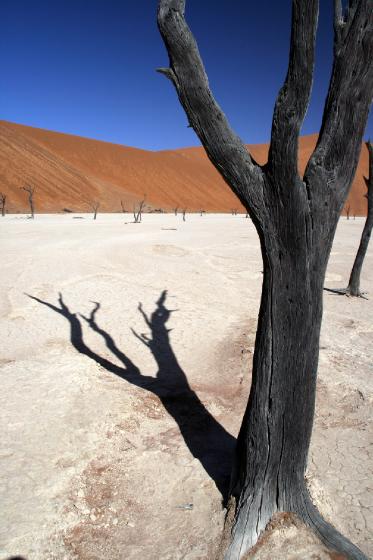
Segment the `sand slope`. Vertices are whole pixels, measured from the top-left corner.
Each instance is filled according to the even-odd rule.
[[[26,182],[36,186],[35,203],[37,212],[62,212],[65,208],[75,211],[89,211],[89,204],[93,201],[100,200],[100,211],[119,211],[121,199],[129,210],[145,195],[152,209],[161,208],[168,211],[176,206],[186,207],[191,211],[229,212],[233,208],[243,210],[240,204],[210,162],[202,148],[190,148],[153,152],[41,129],[0,121],[0,190],[8,195],[8,212],[27,212],[27,195],[20,189]],[[368,153],[363,145],[358,169],[348,203],[351,207],[351,214],[366,215],[365,183],[362,177],[368,173]],[[317,135],[309,135],[300,139],[299,167],[303,171],[317,139]],[[268,146],[263,144],[249,147],[255,159],[262,164],[267,160]]]

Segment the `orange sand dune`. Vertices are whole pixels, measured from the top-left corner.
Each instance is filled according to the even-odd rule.
[[[153,152],[6,122],[0,120],[0,191],[7,194],[7,208],[9,212],[26,212],[28,208],[26,193],[19,188],[27,184],[35,186],[35,204],[37,212],[60,212],[66,209],[79,212],[89,211],[91,202],[100,201],[100,211],[121,211],[121,200],[129,211],[146,194],[147,203],[151,208],[169,210],[177,206],[192,211],[228,212],[235,208],[243,212],[241,205],[209,161],[202,148],[190,148]],[[363,177],[368,175],[368,151],[363,146],[356,177],[346,207],[350,205],[351,215],[366,215],[365,185]],[[317,139],[317,134],[300,138],[299,162],[300,170],[303,171]],[[262,165],[267,161],[268,144],[248,146],[255,159]]]

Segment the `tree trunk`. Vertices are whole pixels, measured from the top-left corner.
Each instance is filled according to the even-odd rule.
[[[245,551],[251,547],[276,511],[295,511],[294,503],[302,488],[313,421],[320,324],[321,292],[311,295],[311,279],[307,270],[293,269],[290,254],[283,256],[280,275],[272,262],[279,259],[270,257],[264,267],[263,291],[254,357],[252,387],[248,406],[238,439],[237,450],[237,467],[234,472],[231,493],[236,499],[236,519],[230,548],[226,558],[239,558],[241,549]]]
[[[314,415],[320,332],[322,313],[322,294],[327,260],[334,234],[335,224],[330,224],[328,238],[325,244],[314,232],[314,244],[309,245],[309,229],[306,219],[304,227],[298,222],[296,238],[290,236],[286,247],[285,240],[271,234],[262,244],[264,271],[262,294],[253,362],[252,385],[248,404],[238,438],[230,491],[233,500],[230,505],[235,511],[235,521],[233,526],[231,543],[225,555],[225,560],[238,560],[255,544],[274,513],[292,511],[312,527],[329,546],[355,559],[366,559],[362,552],[323,520],[311,501],[304,480]]]
[[[349,283],[346,291],[349,295],[361,297],[360,286],[360,278],[362,267],[367,250],[373,225],[373,147],[370,141],[367,144],[369,155],[369,176],[366,180],[368,191],[366,196],[368,204],[367,211],[367,216],[357,253],[350,276]]]
[[[348,293],[353,296],[361,296],[360,287],[360,276],[364,259],[366,254],[370,238],[373,225],[373,208],[372,208],[367,217],[362,234],[358,251],[354,262],[349,281],[347,292]]]

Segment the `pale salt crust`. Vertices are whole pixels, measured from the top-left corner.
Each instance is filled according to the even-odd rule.
[[[158,366],[147,344],[151,332],[139,304],[149,320],[164,289],[168,292],[163,306],[173,311],[167,319],[171,348],[188,382],[213,417],[233,436],[237,434],[249,391],[251,362],[261,288],[262,268],[258,239],[251,221],[240,215],[187,215],[185,223],[180,215],[144,215],[142,224],[131,224],[132,216],[99,214],[95,222],[90,215],[37,215],[34,221],[18,214],[0,218],[1,268],[0,287],[1,390],[0,513],[0,560],[18,554],[29,560],[50,559],[194,559],[215,558],[224,520],[220,495],[215,484],[186,445],[176,422],[167,412],[156,395],[119,377],[71,346],[69,321],[52,309],[28,297],[26,293],[58,307],[59,291],[70,311],[88,317],[97,301],[101,305],[94,318],[102,332],[94,332],[78,314],[86,346],[124,371],[123,353],[144,376],[157,376]],[[338,296],[325,292],[316,416],[307,477],[312,496],[324,515],[368,555],[372,555],[372,452],[371,448],[373,313],[373,252],[370,246],[362,274],[362,289],[370,291],[369,301]],[[330,558],[328,553],[307,530],[291,522],[277,525],[250,557],[260,559]],[[326,287],[345,287],[363,226],[363,219],[341,219],[327,272]],[[122,354],[114,356],[101,333],[109,334]]]

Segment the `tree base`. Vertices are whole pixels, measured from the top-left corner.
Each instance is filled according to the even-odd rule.
[[[330,551],[341,555],[347,560],[370,560],[367,556],[323,518],[318,510],[312,501],[305,484],[302,489],[294,495],[294,504],[293,511],[275,511],[268,521],[265,531],[269,527],[275,514],[279,514],[290,516],[294,515],[316,534],[321,541]],[[217,560],[243,560],[251,549],[252,550],[260,539],[264,537],[264,530],[249,547],[244,545],[245,540],[244,535],[234,532],[235,523],[233,519],[232,511],[235,506],[235,500],[231,499],[228,506],[225,526]],[[233,537],[229,544],[229,533],[233,530]],[[250,527],[246,526],[246,530],[250,531]]]

